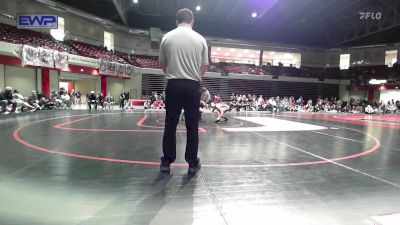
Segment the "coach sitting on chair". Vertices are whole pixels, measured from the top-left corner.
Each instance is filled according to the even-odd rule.
[[[163,157],[161,157],[161,163],[160,168],[161,172],[170,172],[170,164],[174,162],[176,158],[176,134],[177,126],[182,108],[184,109],[185,121],[187,132],[187,138],[185,158],[189,165],[188,173],[194,174],[199,170],[201,166],[197,157],[199,139],[198,132],[200,99],[200,85],[201,79],[208,67],[208,48],[205,39],[199,34],[192,30],[194,20],[192,11],[188,9],[180,9],[176,15],[176,20],[177,28],[167,33],[163,38],[160,45],[160,55],[159,59],[167,79],[166,98],[165,102],[166,110],[165,127],[163,141]]]
[[[93,104],[96,111],[97,111],[98,98],[97,97],[94,91],[91,91],[89,95],[88,96],[87,102],[88,104],[88,108],[90,112],[91,110],[91,108]]]

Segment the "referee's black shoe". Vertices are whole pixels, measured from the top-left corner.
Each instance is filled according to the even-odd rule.
[[[168,164],[166,164],[162,162],[160,164],[160,172],[165,173],[170,173],[170,165]]]
[[[201,170],[201,164],[199,163],[195,166],[189,166],[188,173],[188,174],[193,175],[195,175],[197,172]]]

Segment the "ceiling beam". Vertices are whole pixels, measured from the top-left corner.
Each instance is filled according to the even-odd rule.
[[[335,45],[341,45],[353,41],[378,33],[400,26],[400,15],[395,13],[392,11],[390,12],[382,12],[385,13],[389,13],[385,17],[385,19],[377,20],[361,20],[349,26],[343,27],[330,33],[328,39]]]
[[[226,20],[230,19],[236,10],[241,4],[243,1],[244,0],[238,0],[235,4],[231,9],[228,14],[225,18]]]
[[[126,7],[124,7],[124,1],[122,0],[112,0],[113,3],[121,19],[126,26],[128,24],[127,19],[127,15],[126,11],[127,13]]]
[[[211,18],[214,18],[219,11],[220,11],[220,7],[225,4],[225,1],[223,0],[219,0],[217,5],[214,9],[213,13],[211,14]]]
[[[366,20],[364,19],[360,19],[356,22],[353,22],[328,33],[327,36],[328,40],[334,45],[342,45],[352,41],[385,31],[389,30],[396,27],[400,26],[400,13],[397,9],[399,8],[400,4],[399,2],[388,2],[388,0],[378,0],[386,6],[385,10],[381,11],[382,15],[381,19],[370,19]]]

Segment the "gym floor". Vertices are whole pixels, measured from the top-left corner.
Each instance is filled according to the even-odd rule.
[[[214,123],[215,115],[204,114],[205,121],[200,123],[200,147],[199,154],[203,167],[197,175],[189,177],[184,157],[186,135],[183,121],[179,124],[177,136],[178,158],[170,174],[159,174],[159,159],[161,152],[164,112],[130,112],[100,111],[90,113],[78,110],[65,111],[45,111],[32,114],[3,116],[0,121],[0,225],[192,225],[256,225],[260,224],[287,225],[357,225],[384,224],[374,220],[376,215],[397,215],[400,209],[400,116],[382,116],[286,113],[279,114],[261,113],[228,113],[229,121],[221,124]]]

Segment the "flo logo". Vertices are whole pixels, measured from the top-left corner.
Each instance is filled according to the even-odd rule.
[[[382,13],[380,12],[359,12],[360,18],[360,20],[366,20],[370,19],[375,20],[380,20],[382,16]]]

